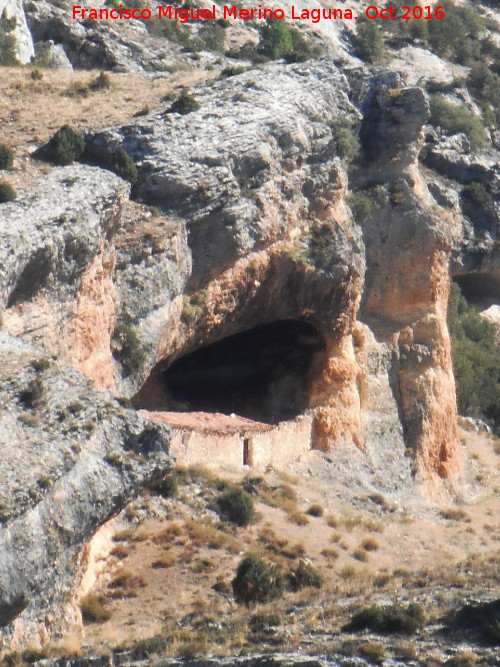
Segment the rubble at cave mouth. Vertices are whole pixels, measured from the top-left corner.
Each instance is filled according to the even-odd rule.
[[[297,320],[287,320],[264,325],[233,335],[197,349],[175,360],[168,368],[154,372],[134,399],[134,405],[139,408],[186,412],[212,412],[237,415],[269,424],[274,424],[294,418],[305,411],[308,405],[308,385],[311,366],[314,355],[324,349],[325,344],[322,335],[312,324]]]

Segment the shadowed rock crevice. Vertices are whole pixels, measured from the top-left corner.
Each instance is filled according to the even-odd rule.
[[[294,320],[287,320],[259,326],[244,332],[236,334],[202,347],[174,361],[166,370],[156,369],[135,398],[134,403],[139,408],[181,411],[202,411],[229,414],[233,413],[267,423],[274,423],[293,418],[302,413],[308,406],[307,386],[313,357],[324,348],[324,341],[318,330],[310,323]]]

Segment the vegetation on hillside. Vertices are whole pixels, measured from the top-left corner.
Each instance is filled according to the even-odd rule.
[[[500,346],[495,337],[495,326],[480,316],[473,307],[469,306],[456,282],[451,284],[448,308],[448,323],[451,337],[454,371],[457,388],[458,412],[463,415],[471,415],[489,422],[496,433],[500,435]]]

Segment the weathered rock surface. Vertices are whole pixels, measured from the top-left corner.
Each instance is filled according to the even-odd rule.
[[[101,21],[81,21],[73,20],[70,15],[71,7],[58,7],[45,0],[29,1],[24,3],[29,29],[35,42],[46,42],[51,40],[63,48],[72,66],[85,69],[106,69],[125,72],[139,72],[161,70],[167,64],[173,61],[172,56],[178,52],[178,47],[170,43],[165,47],[160,41],[150,38],[144,25],[140,20],[120,21],[116,25]],[[90,4],[93,8],[100,3],[81,3],[83,7]]]
[[[62,605],[66,605],[66,622],[71,609],[69,605],[79,565],[82,547],[99,527],[137,494],[150,479],[167,472],[170,462],[168,451],[169,429],[146,422],[133,411],[120,407],[109,394],[99,394],[91,389],[89,381],[80,374],[44,356],[44,352],[1,332],[0,339],[1,452],[0,530],[0,626],[7,627],[2,636],[3,641],[43,641],[57,630]]]
[[[428,128],[428,103],[424,90],[407,86],[400,73],[371,73],[356,64],[342,71],[328,59],[297,65],[270,64],[194,92],[202,108],[185,116],[169,113],[167,106],[149,116],[87,137],[87,155],[99,165],[105,152],[122,145],[135,160],[140,174],[132,194],[156,209],[123,208],[130,186],[103,168],[83,166],[56,169],[15,202],[2,205],[0,224],[0,307],[2,311],[0,403],[2,407],[0,517],[0,615],[5,643],[48,637],[58,629],[47,613],[69,601],[83,547],[98,527],[121,508],[150,479],[168,468],[168,431],[120,408],[109,394],[94,392],[89,385],[133,398],[136,406],[151,410],[176,409],[162,383],[163,373],[178,358],[229,336],[283,320],[309,324],[322,343],[314,352],[304,387],[306,410],[313,424],[312,448],[330,452],[332,480],[395,491],[412,488],[412,471],[422,489],[438,498],[459,479],[455,392],[445,314],[450,273],[479,276],[496,295],[500,286],[498,236],[498,154],[471,155],[463,137],[445,138]],[[69,23],[65,11],[44,1],[25,3],[34,38],[61,44],[73,65],[138,71],[167,60],[148,39],[143,25],[128,26],[127,35],[115,26]],[[359,133],[363,147],[359,164],[348,179],[336,132],[339,125]],[[478,215],[469,215],[456,183],[482,182],[491,194],[491,204]],[[349,188],[369,198],[369,212],[353,218]],[[433,172],[420,168],[419,156]]]

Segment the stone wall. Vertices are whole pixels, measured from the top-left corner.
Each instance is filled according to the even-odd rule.
[[[258,469],[264,469],[268,466],[283,467],[304,457],[311,448],[312,424],[312,416],[308,415],[299,417],[294,420],[282,422],[276,427],[236,417],[232,418],[225,415],[196,413],[178,415],[171,413],[140,411],[141,415],[154,421],[168,424],[173,430],[169,453],[175,458],[177,464],[193,465],[200,464],[216,467],[242,468],[246,466]],[[196,424],[196,419],[199,414],[206,418],[206,422]],[[188,417],[192,417],[190,425]]]

